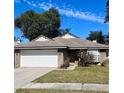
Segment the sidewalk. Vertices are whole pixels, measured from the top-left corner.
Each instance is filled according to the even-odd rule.
[[[87,90],[102,91],[109,91],[109,84],[93,84],[89,83],[91,84],[85,83],[84,84],[78,83],[31,83],[27,84],[26,86],[24,86],[20,88],[29,89],[56,89],[71,90]]]

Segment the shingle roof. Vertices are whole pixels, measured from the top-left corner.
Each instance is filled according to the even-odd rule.
[[[53,40],[45,41],[33,41],[25,44],[21,44],[15,45],[15,49],[28,48],[37,48],[35,49],[40,48],[65,48],[76,49],[87,48],[91,48],[95,49],[93,48],[100,49],[108,49],[109,46],[107,45],[100,44],[87,40],[86,40],[79,38],[75,38],[65,39],[60,37],[56,37],[56,38],[51,39]]]
[[[23,44],[19,44],[14,47],[17,48],[42,48],[45,47],[43,48],[47,47],[50,48],[57,47],[55,48],[64,47],[66,46],[62,46],[64,45],[54,40],[50,40],[48,41],[34,41],[27,43]]]
[[[76,38],[64,39],[60,37],[56,37],[58,38],[54,38],[54,40],[62,43],[66,45],[70,48],[107,48],[110,46],[106,45],[97,43],[87,40],[82,39],[80,38]]]

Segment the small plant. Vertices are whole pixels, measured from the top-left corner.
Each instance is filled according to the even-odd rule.
[[[65,64],[63,64],[59,67],[63,69],[64,67],[65,69]]]
[[[63,64],[59,67],[62,68],[67,69],[68,66],[69,68],[69,60],[71,59],[67,58],[66,59],[64,63],[65,64]]]

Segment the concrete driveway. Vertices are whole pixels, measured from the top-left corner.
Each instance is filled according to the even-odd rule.
[[[56,68],[48,68],[44,67],[46,68],[19,68],[15,69],[14,74],[14,85],[15,89],[20,88],[26,85],[32,81],[33,80],[48,73],[49,72],[55,69]]]

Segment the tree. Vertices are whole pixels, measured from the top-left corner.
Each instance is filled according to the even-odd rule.
[[[69,31],[72,29],[66,28],[64,29],[60,29],[61,35],[64,35],[71,32]]]
[[[107,0],[106,3],[106,11],[105,22],[104,23],[110,22],[109,21],[109,0]]]
[[[104,40],[106,45],[107,44],[108,46],[109,42],[109,33],[106,35],[104,35]]]
[[[90,33],[88,37],[85,39],[90,40],[92,41],[95,40],[99,43],[104,44],[105,44],[104,36],[102,32],[103,31],[90,31]]]
[[[15,19],[15,27],[19,28],[22,32],[24,37],[28,38],[30,41],[34,39],[40,35],[43,35],[50,38],[53,38],[59,35],[61,35],[61,33],[59,29],[61,20],[60,19],[60,15],[58,11],[54,8],[50,8],[49,10],[42,13],[36,13],[35,11],[31,10],[25,12]]]
[[[14,42],[17,42],[18,40],[14,35]]]
[[[15,37],[14,35],[14,42],[19,42],[17,41],[22,42],[22,39],[18,38],[20,37]]]

